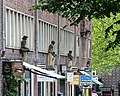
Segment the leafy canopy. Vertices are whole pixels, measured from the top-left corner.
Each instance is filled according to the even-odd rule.
[[[120,20],[120,14],[115,15],[117,16],[111,15],[111,18],[107,18],[107,17],[103,19],[97,19],[93,18],[92,21],[92,38],[93,36],[92,41],[92,66],[93,70],[98,70],[103,73],[101,74],[107,73],[105,72],[112,73],[109,71],[111,71],[117,67],[120,63],[120,43],[116,45],[116,48],[115,46],[114,51],[112,47],[107,51],[106,50],[107,46],[111,43],[109,42],[114,42],[118,39],[116,39],[118,34],[114,32],[118,32],[116,31],[120,30],[120,25],[116,23],[117,24],[113,23],[116,22]],[[109,32],[108,32],[106,36],[106,28],[107,30],[109,28]],[[112,25],[112,28],[110,28],[108,27],[110,26]],[[107,39],[106,37],[107,35]]]
[[[95,18],[99,18],[99,19],[107,17],[110,18],[110,17],[112,13],[115,17],[117,13],[120,13],[120,0],[39,0],[39,4],[36,6],[31,7],[34,9],[38,9],[50,12],[51,13],[57,14],[69,20],[70,21],[70,25],[78,25],[82,19],[83,20],[86,17],[88,17],[88,19]],[[116,45],[120,44],[120,30],[117,30],[113,32],[113,36],[115,34],[117,34],[116,37],[117,38],[113,41],[111,42],[110,40],[107,46],[108,46],[106,49],[107,52],[110,48],[114,48],[113,49],[117,46]],[[120,19],[117,21],[113,22],[113,24],[109,25],[107,29],[106,27],[105,34],[106,32],[105,37],[108,38],[108,35],[111,29],[113,29],[113,26],[116,24],[120,24]]]
[[[90,19],[93,17],[99,18],[110,17],[110,14],[117,15],[115,14],[120,12],[120,0],[39,0],[39,2],[38,6],[33,6],[33,10],[35,8],[50,12],[51,13],[57,14],[63,17],[68,19],[71,23],[71,25],[76,24],[76,25],[79,24],[80,20],[82,20],[85,18],[83,17],[88,17]]]

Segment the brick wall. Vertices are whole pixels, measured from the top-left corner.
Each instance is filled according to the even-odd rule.
[[[3,90],[2,85],[2,78],[0,78],[0,96],[4,96],[2,95],[3,91],[2,93]]]
[[[25,13],[33,16],[35,15],[35,11],[34,10],[32,11],[28,11],[31,7],[31,6],[35,5],[35,0],[5,0],[5,6],[9,7],[14,9]],[[49,13],[45,11],[39,11],[38,14],[39,14],[39,18],[48,22],[53,23],[51,24],[56,24],[57,26],[58,16],[51,13]],[[70,24],[69,21],[68,21],[64,18],[60,18],[60,23],[61,27],[65,26],[66,24],[69,25]],[[72,30],[73,30],[73,27],[69,26],[68,25],[67,29]]]
[[[120,65],[116,68],[115,68],[111,74],[105,74],[102,78],[103,84],[104,82],[104,87],[112,87],[110,88],[114,89],[114,93],[115,95],[113,96],[120,96],[118,94],[120,90],[118,90],[118,85],[120,81]]]
[[[2,8],[2,2],[1,1],[3,0],[0,0],[0,50],[1,48],[1,29],[2,31],[1,26],[1,20],[2,22],[1,18]]]
[[[9,7],[14,9],[25,13],[30,15],[34,15],[34,11],[31,11],[30,13],[29,9],[32,8],[30,7],[34,5],[34,1],[36,0],[4,0],[5,2],[5,6]]]
[[[35,4],[35,0],[4,0],[5,7],[9,7],[15,10],[17,10],[26,14],[30,15],[35,16],[35,11],[28,11],[31,7],[32,6]],[[58,16],[51,13],[50,14],[47,12],[43,11],[39,11],[39,18],[46,21],[51,23],[57,25],[58,21]],[[6,50],[5,57],[12,59],[22,58],[21,57],[21,53],[20,55],[19,50],[14,49],[10,49],[6,48]],[[28,58],[24,61],[34,64],[35,59],[34,56],[35,58],[35,53],[33,52],[28,52],[27,57]],[[39,53],[39,59],[40,57],[39,61],[38,59],[39,63],[46,63],[46,57],[47,55],[43,53]],[[69,25],[69,20],[68,22],[65,18],[61,18],[60,16],[60,26],[62,27],[66,25]],[[61,56],[61,61],[60,59],[61,64],[65,64],[66,62],[66,58],[65,56]],[[1,10],[0,11],[0,49],[1,47]],[[0,78],[0,96],[2,96],[2,79]],[[2,76],[2,65],[0,62],[0,77]],[[73,27],[68,26],[67,29],[73,31]],[[77,32],[79,33],[79,28],[77,28]],[[57,57],[55,63],[57,64]],[[0,4],[1,6],[1,1],[0,0]],[[1,9],[1,7],[0,8]]]
[[[0,60],[0,96],[2,96],[2,65]],[[1,2],[2,0],[0,2],[0,50],[1,50],[1,29],[2,31],[1,26],[1,17],[2,7],[1,9],[2,5],[1,3],[3,2]],[[0,53],[0,55],[1,55],[1,54]],[[0,51],[0,52],[1,52],[1,51]]]
[[[4,0],[6,8],[7,7],[9,7],[13,9],[17,10],[26,14],[28,14],[34,16],[35,16],[35,11],[34,10],[32,11],[28,11],[31,7],[31,6],[35,5],[35,0]],[[44,11],[40,11],[39,9],[39,13],[37,14],[39,14],[39,18],[46,21],[51,23],[57,25],[58,21],[58,16],[51,13],[46,12]],[[20,54],[14,50],[11,51],[13,52],[9,52],[7,49],[6,51],[6,55],[12,57],[13,56],[17,56],[15,55],[20,56],[19,55]],[[62,27],[66,25],[67,23],[69,25],[69,20],[68,22],[65,18],[61,18],[60,16],[60,26]],[[30,53],[28,54],[33,54],[27,59],[31,60],[31,56],[33,58],[35,54]],[[73,31],[73,27],[69,26],[67,28],[67,29]],[[61,58],[61,62],[64,63],[65,62],[64,59],[65,61],[64,56],[62,60]],[[78,26],[77,31],[79,34],[80,29]],[[46,56],[43,56],[43,58],[46,58]],[[12,54],[12,56],[9,55]],[[17,54],[18,53],[18,55]]]

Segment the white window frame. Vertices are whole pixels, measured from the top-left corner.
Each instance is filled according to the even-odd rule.
[[[6,39],[6,47],[8,48],[12,48],[19,49],[21,46],[22,37],[25,35],[29,36],[28,37],[27,41],[27,45],[26,45],[30,50],[34,50],[34,44],[33,46],[34,42],[34,17],[23,13],[19,11],[18,11],[6,6],[5,9],[6,7],[6,12],[5,10],[6,16],[5,20],[6,35],[5,33]]]

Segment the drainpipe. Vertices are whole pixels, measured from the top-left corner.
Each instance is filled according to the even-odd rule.
[[[38,9],[36,9],[35,12],[35,66],[37,66],[38,62]],[[34,74],[32,79],[33,79],[31,83],[33,83],[33,85],[32,96],[38,96],[38,87],[37,76],[38,75]],[[38,6],[38,0],[35,0],[35,6]]]
[[[35,20],[36,18],[35,25],[36,29],[35,27],[36,34],[35,39],[36,37],[36,49],[35,47],[36,51],[36,62],[38,59],[38,9],[36,9],[36,13]],[[38,0],[36,0],[36,6],[38,6]]]
[[[60,64],[60,17],[58,15],[58,67]]]
[[[58,51],[57,55],[58,53],[58,59],[57,70],[60,70],[60,17],[58,15],[58,27],[57,25],[58,29],[58,46],[57,46],[58,48],[57,53]],[[56,89],[55,87],[56,95],[57,96],[58,94],[57,95],[58,91],[58,84],[57,79],[55,83],[56,83]],[[60,87],[59,88],[60,90]]]
[[[74,24],[74,67],[76,64],[76,26]]]
[[[1,31],[2,39],[2,51],[1,49],[2,53],[1,56],[2,58],[5,54],[5,38],[4,25],[4,0],[2,0],[2,19],[1,17],[2,21],[2,25],[1,23],[2,27],[2,33]]]
[[[1,18],[1,35],[2,43],[1,41],[2,45],[1,47],[2,47],[0,50],[0,58],[1,60],[1,56],[2,58],[5,54],[5,38],[4,34],[5,36],[4,27],[4,0],[1,0],[2,3],[1,8],[2,13],[0,14],[2,15]],[[0,89],[2,91],[0,92],[2,96],[3,95],[4,95],[4,88],[2,87],[4,87],[2,75],[0,76],[1,80],[0,78],[1,84],[0,83],[1,88]],[[0,61],[0,65],[3,65],[2,64],[2,62]],[[1,54],[1,52],[2,52],[2,53]],[[2,88],[3,88],[3,89],[2,90]],[[3,93],[2,92],[3,90]],[[2,67],[2,66],[1,66],[1,67]]]

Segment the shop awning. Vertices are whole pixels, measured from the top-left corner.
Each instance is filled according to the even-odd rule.
[[[39,67],[35,66],[25,62],[23,62],[23,67],[24,65],[26,69],[27,68],[31,70],[34,70],[34,74],[35,72],[38,73],[38,76],[40,72],[40,76],[41,75],[53,78],[60,79],[65,79],[65,76],[60,75],[56,73],[49,71],[45,69],[43,69]]]
[[[93,79],[92,80],[93,82],[97,84],[99,84],[100,87],[103,87],[103,83],[100,82],[100,81]]]
[[[103,85],[104,84],[99,81],[92,78],[92,82],[98,84],[100,84],[98,85],[102,87]],[[90,74],[88,74],[88,73],[84,71],[79,71],[84,75],[90,76]]]

